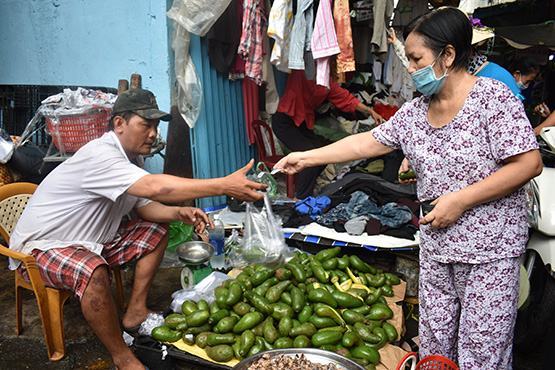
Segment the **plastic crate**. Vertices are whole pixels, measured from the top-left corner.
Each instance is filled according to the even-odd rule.
[[[109,120],[111,115],[111,109],[105,108],[92,108],[85,113],[79,114],[70,114],[58,115],[57,117],[47,116],[45,118],[48,132],[50,133],[54,145],[61,153],[73,153],[90,141],[102,136],[108,129]]]

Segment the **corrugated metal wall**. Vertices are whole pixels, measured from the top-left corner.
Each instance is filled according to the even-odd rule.
[[[225,176],[243,166],[254,156],[253,148],[249,146],[247,139],[243,108],[241,81],[229,81],[226,76],[219,74],[210,64],[207,49],[206,40],[191,34],[190,53],[203,87],[203,104],[199,118],[195,126],[191,131],[191,144],[194,178],[209,178]],[[199,207],[212,207],[226,203],[224,197],[205,198],[197,201]]]

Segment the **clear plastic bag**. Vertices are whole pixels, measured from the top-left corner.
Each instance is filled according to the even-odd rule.
[[[232,230],[231,234],[226,240],[224,249],[225,251],[225,260],[226,266],[233,268],[245,268],[248,264],[242,256],[242,244],[243,246],[242,238],[237,230]]]
[[[190,128],[193,128],[200,114],[203,99],[202,86],[201,82],[198,76],[194,65],[190,57],[189,53],[190,33],[177,22],[172,43],[172,47],[175,55],[175,69],[177,84],[177,105],[180,113]]]
[[[167,16],[175,21],[191,33],[201,36],[205,36],[206,34],[230,4],[231,0],[174,0],[171,9],[167,12]]]
[[[241,254],[242,259],[248,264],[259,264],[274,265],[283,262],[289,253],[289,249],[285,243],[280,222],[273,214],[269,198],[265,193],[264,200],[264,208],[260,211],[251,203],[247,203],[246,208],[244,235],[242,243]]]
[[[213,272],[201,281],[191,289],[184,289],[176,291],[172,295],[172,302],[170,306],[173,311],[179,313],[181,312],[181,306],[186,299],[197,301],[204,298],[208,303],[212,303],[215,299],[213,293],[215,289],[225,281],[229,279],[228,275],[218,272]]]
[[[4,164],[8,162],[11,158],[14,150],[14,144],[10,136],[4,129],[0,129],[0,163]]]
[[[177,84],[177,104],[179,111],[188,125],[193,128],[199,116],[203,98],[202,87],[201,82],[196,72],[195,67],[189,55],[189,49],[190,33],[200,36],[204,36],[218,19],[230,4],[231,0],[174,0],[171,9],[167,12],[167,16],[175,22],[175,30],[172,45],[175,56],[175,69]]]

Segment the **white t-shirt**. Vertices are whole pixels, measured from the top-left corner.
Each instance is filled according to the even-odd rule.
[[[47,250],[53,248],[60,248],[78,244],[100,255],[104,244],[114,239],[123,217],[135,207],[139,208],[149,204],[149,200],[133,196],[125,193],[130,186],[149,173],[129,160],[114,132],[110,131],[101,137],[86,144],[70,158],[61,164],[48,175],[35,191],[19,220],[10,238],[10,249],[28,254],[34,249]],[[10,269],[16,269],[21,262],[10,258]]]

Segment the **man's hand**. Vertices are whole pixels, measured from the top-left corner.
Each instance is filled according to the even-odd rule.
[[[256,201],[263,198],[263,194],[258,191],[265,190],[267,185],[252,181],[246,178],[246,175],[253,166],[255,160],[251,160],[247,165],[235,172],[223,178],[225,185],[224,191],[226,195],[233,197],[240,200],[249,201]]]
[[[196,234],[201,234],[205,231],[207,226],[213,228],[214,226],[212,222],[206,214],[205,212],[198,208],[190,207],[180,207],[177,214],[178,220],[184,222],[184,223],[194,225]]]
[[[434,228],[445,228],[450,226],[457,221],[460,217],[467,209],[458,192],[452,192],[441,196],[431,203],[435,207],[427,215],[420,219],[420,224],[426,225],[429,224]]]

